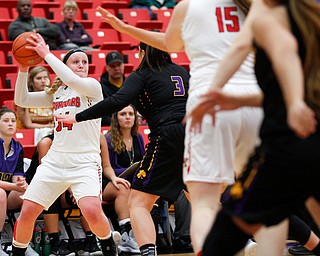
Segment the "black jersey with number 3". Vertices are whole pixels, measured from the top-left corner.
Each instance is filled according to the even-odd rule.
[[[145,67],[138,71],[134,72],[128,76],[123,85],[117,93],[107,98],[90,108],[76,115],[77,121],[83,121],[111,114],[122,109],[132,102],[136,101],[136,106],[139,113],[145,117],[151,130],[163,125],[181,122],[185,114],[186,103],[188,95],[189,81],[189,74],[186,69],[178,65],[167,63],[161,66],[161,71],[155,70]]]

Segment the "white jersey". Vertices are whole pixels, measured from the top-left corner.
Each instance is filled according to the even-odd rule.
[[[55,120],[54,137],[53,143],[51,147],[53,151],[73,153],[87,153],[100,152],[100,141],[101,119],[100,118],[73,124],[65,124]],[[61,86],[55,94],[54,96],[53,109],[53,114],[76,114],[90,107],[103,99],[102,93],[100,98],[95,99],[84,96],[67,86]]]
[[[61,86],[53,96],[49,95],[44,92],[34,92],[28,93],[27,84],[28,73],[23,72],[19,72],[16,85],[15,100],[16,104],[25,107],[53,107],[53,114],[76,114],[103,100],[102,90],[99,82],[93,78],[82,78],[75,74],[72,70],[61,64],[61,61],[52,54],[48,54],[45,59],[57,75],[67,86]],[[55,120],[54,135],[53,143],[50,149],[57,152],[74,153],[100,153],[100,142],[101,118],[96,119],[73,124],[66,124]]]
[[[215,74],[215,72],[233,40],[237,37],[245,18],[243,13],[232,0],[189,0],[189,4],[185,19],[182,28],[182,35],[185,46],[185,50],[190,60],[190,76],[191,74],[189,94],[192,94],[193,90],[199,87],[211,85],[211,79]],[[256,84],[256,80],[253,67],[254,59],[251,54],[244,62],[239,69],[229,81],[230,84]]]

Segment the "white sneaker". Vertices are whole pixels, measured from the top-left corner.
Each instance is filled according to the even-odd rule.
[[[28,245],[27,249],[25,253],[25,256],[39,256],[39,254],[34,250],[33,249],[31,246],[32,245]]]
[[[116,246],[118,246],[121,242],[121,234],[117,231],[112,231],[112,236]]]
[[[245,256],[254,256],[257,248],[257,243],[253,242],[251,239],[249,239],[247,244],[244,249]]]
[[[0,244],[0,256],[9,256],[2,248]]]
[[[122,252],[126,252],[131,253],[140,254],[139,246],[138,245],[132,233],[132,237],[130,234],[132,232],[132,229],[129,233],[129,236],[127,232],[125,232],[122,234],[122,238],[121,242],[119,246],[119,250]]]

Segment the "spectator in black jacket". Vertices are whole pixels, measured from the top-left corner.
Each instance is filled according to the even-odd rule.
[[[32,31],[41,34],[45,41],[50,47],[51,50],[57,49],[56,39],[60,37],[60,33],[59,28],[55,25],[50,23],[46,18],[40,17],[36,17],[32,16],[32,5],[30,0],[19,0],[17,3],[17,11],[19,15],[13,22],[11,22],[8,28],[8,39],[13,41],[17,37],[22,33]]]
[[[102,87],[103,97],[105,98],[109,97],[118,91],[119,89],[123,84],[125,79],[124,72],[124,68],[123,59],[120,53],[116,51],[112,51],[114,52],[109,52],[106,57],[106,72],[103,73],[100,78],[100,82]],[[104,126],[110,126],[111,118],[111,116],[103,116],[101,125]]]

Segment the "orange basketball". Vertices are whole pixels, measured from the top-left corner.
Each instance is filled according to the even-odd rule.
[[[34,32],[25,32],[21,34],[14,40],[12,48],[13,55],[17,62],[23,65],[29,66],[33,66],[39,64],[42,60],[42,59],[35,51],[28,49],[24,48],[28,45],[30,46],[32,45],[25,40],[30,37],[31,34],[37,34]]]

